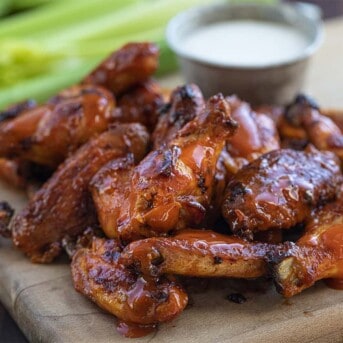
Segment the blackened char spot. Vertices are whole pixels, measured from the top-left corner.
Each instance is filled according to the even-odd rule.
[[[157,111],[158,115],[163,115],[165,114],[169,111],[171,107],[171,103],[167,103],[159,107],[159,109]]]
[[[171,175],[173,163],[173,155],[171,150],[166,150],[162,152],[162,157],[160,165],[158,167],[158,172],[161,176],[162,175],[169,177]]]
[[[221,264],[223,261],[221,257],[217,256],[215,256],[214,259],[214,264]]]
[[[236,182],[232,187],[230,191],[230,195],[229,200],[231,202],[235,201],[237,197],[241,197],[248,193],[245,187],[241,182]]]
[[[15,105],[1,112],[0,113],[0,123],[5,120],[14,118],[18,116],[23,112],[33,108],[36,106],[36,102],[33,100],[29,100],[22,102]]]
[[[285,110],[285,118],[287,122],[294,126],[300,126],[301,122],[300,118],[303,111],[307,108],[311,108],[319,111],[319,107],[315,100],[308,96],[303,94],[298,94],[295,99],[294,102],[287,106]]]
[[[203,195],[204,194],[205,194],[207,190],[207,188],[205,184],[205,180],[204,176],[200,174],[199,176],[198,174],[198,180],[197,184],[200,189]]]
[[[195,97],[196,95],[192,86],[190,85],[185,85],[181,87],[179,93],[182,99],[191,99]]]
[[[32,137],[27,137],[23,139],[22,139],[19,144],[20,144],[20,145],[22,149],[22,150],[26,151],[30,150],[33,144],[33,140]]]
[[[237,293],[231,293],[233,294],[229,294],[227,297],[228,300],[237,304],[242,304],[246,302],[247,301],[246,297],[241,294]]]
[[[162,303],[167,301],[169,297],[168,293],[164,291],[157,291],[159,292],[155,292],[151,295],[160,303]]]

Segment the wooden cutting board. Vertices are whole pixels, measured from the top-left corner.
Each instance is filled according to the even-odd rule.
[[[269,286],[262,285],[257,293],[253,288],[257,286],[250,282],[238,283],[231,281],[215,282],[204,291],[202,282],[198,281],[198,292],[191,292],[192,304],[177,320],[163,326],[154,334],[135,341],[144,342],[229,342],[233,343],[256,342],[301,343],[318,342],[343,342],[343,291],[333,291],[320,282],[314,287],[291,299],[286,301]],[[130,341],[116,333],[114,317],[106,314],[85,298],[74,291],[71,282],[69,267],[67,261],[60,261],[52,265],[33,265],[13,248],[8,241],[0,240],[0,299],[16,321],[29,340],[35,342],[126,342]],[[307,83],[306,90],[316,98],[325,107],[343,107],[343,19],[326,24],[326,42],[313,60]],[[19,210],[27,202],[24,195],[0,183],[0,199],[8,201]],[[238,305],[227,300],[227,295],[234,292],[241,292],[248,298],[244,304]],[[169,87],[183,82],[178,75],[161,81]]]

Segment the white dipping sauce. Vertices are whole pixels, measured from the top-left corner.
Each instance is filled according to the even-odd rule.
[[[308,38],[301,32],[295,28],[282,24],[249,20],[236,20],[238,21],[222,22],[202,27],[189,34],[184,40],[182,50],[187,54],[205,61],[221,64],[237,66],[256,67],[266,65],[282,63],[293,59],[300,55],[309,44]]]

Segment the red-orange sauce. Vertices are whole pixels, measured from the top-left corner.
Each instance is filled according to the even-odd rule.
[[[338,290],[343,290],[343,279],[326,279],[325,282],[328,287]]]
[[[146,336],[153,332],[157,329],[157,325],[151,324],[153,325],[143,325],[132,323],[127,322],[119,320],[117,323],[117,328],[116,328],[118,332],[119,333],[125,337],[130,338],[137,338]]]

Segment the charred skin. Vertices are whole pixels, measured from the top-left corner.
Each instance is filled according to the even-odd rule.
[[[113,234],[113,230],[118,231],[117,220],[120,214],[123,205],[127,200],[130,193],[132,176],[135,163],[131,155],[111,161],[100,169],[92,179],[89,187],[99,220],[103,231],[110,238]]]
[[[105,89],[94,86],[74,86],[62,92],[48,103],[25,112],[12,120],[5,121],[0,124],[0,155],[7,157],[18,157],[54,168],[60,163],[72,152],[73,152],[90,138],[98,133],[105,131],[113,120],[112,114],[115,103],[113,97],[110,92]]]
[[[172,320],[181,313],[187,304],[188,300],[187,295],[181,286],[170,278],[165,277],[153,278],[139,274],[134,268],[127,268],[117,262],[121,252],[119,244],[114,240],[97,239],[93,239],[93,244],[91,249],[81,249],[75,254],[71,265],[72,269],[72,275],[75,289],[79,292],[85,295],[103,309],[114,315],[125,322],[146,325],[153,325]]]
[[[160,115],[152,136],[154,150],[159,149],[162,145],[166,145],[178,135],[178,131],[191,121],[203,111],[205,107],[205,100],[198,86],[191,84],[186,84],[186,85],[178,87],[173,91],[170,98],[170,102],[160,109]]]
[[[123,158],[109,163],[98,171],[92,181],[90,187],[101,225],[107,236],[113,237],[113,231],[118,231],[118,219],[122,210],[123,205],[128,199],[131,189],[131,182],[135,165],[133,160],[129,158]],[[185,85],[176,89],[172,94],[170,102],[165,106],[158,120],[157,126],[153,134],[154,145],[159,146],[162,142],[166,143],[175,137],[179,129],[185,125],[199,114],[204,105],[204,100],[198,87],[191,85]],[[178,129],[174,129],[176,125]]]
[[[164,104],[164,100],[160,86],[156,82],[149,80],[132,88],[128,91],[118,97],[117,106],[114,111],[114,120],[117,122],[126,122],[124,123],[138,122],[146,126],[151,132],[157,124],[159,110]]]
[[[234,95],[226,98],[232,109],[232,117],[238,124],[238,128],[236,134],[231,137],[227,142],[225,149],[229,157],[224,154],[224,164],[229,174],[234,174],[245,165],[254,160],[263,154],[280,148],[280,141],[277,129],[274,123],[270,118],[263,114],[254,112],[248,103],[242,101]]]
[[[332,286],[339,285],[342,289],[343,283],[343,202],[341,199],[329,204],[316,211],[306,226],[304,235],[295,243],[288,243],[288,249],[273,262],[273,271],[275,282],[280,293],[286,297],[290,297],[310,287],[317,281],[323,279],[333,279]]]
[[[165,146],[148,154],[133,171],[128,198],[123,204],[117,222],[117,229],[112,230],[110,237],[119,237],[127,242],[144,237],[165,235],[171,231],[181,229],[189,225],[199,225],[206,215],[206,211],[210,209],[216,163],[226,139],[234,133],[236,125],[230,116],[230,109],[223,96],[219,95],[210,99],[206,109],[198,116],[182,128],[176,137]],[[105,222],[100,219],[101,223]]]
[[[334,152],[342,161],[343,157],[343,149],[342,120],[340,115],[337,115],[338,111],[321,110],[314,100],[307,96],[300,94],[295,98],[294,102],[289,105],[283,110],[269,109],[269,114],[275,112],[282,114],[275,117],[279,132],[282,139],[282,146],[298,150],[303,150],[309,142],[313,144],[318,150]],[[268,110],[265,106],[259,111]]]
[[[149,139],[149,135],[144,127],[139,124],[120,124],[91,140],[65,161],[37,193],[32,198],[24,210],[15,217],[11,225],[14,245],[25,253],[33,262],[42,263],[50,263],[60,252],[62,239],[67,236],[74,237],[81,233],[88,226],[97,225],[97,216],[88,187],[92,178],[100,168],[111,160],[131,154],[137,162],[145,155]]]
[[[144,275],[157,276],[166,274],[199,277],[253,278],[266,275],[268,270],[266,259],[267,254],[279,254],[283,250],[283,246],[256,242],[248,242],[240,237],[222,235],[210,230],[205,231],[188,229],[180,232],[175,237],[155,237],[133,242],[125,248],[119,260],[123,265],[130,266],[135,265]]]
[[[112,54],[84,79],[82,83],[102,86],[110,90],[116,96],[121,94],[132,86],[145,81],[155,72],[158,66],[158,60],[159,52],[157,46],[151,43],[130,43],[125,45],[120,49]]]
[[[228,184],[222,209],[223,215],[233,231],[251,238],[253,232],[280,229],[288,229],[306,220],[310,215],[312,210],[318,206],[334,200],[337,196],[342,182],[342,176],[337,158],[332,153],[315,151],[301,152],[284,149],[267,153],[241,169],[239,173],[234,176]]]
[[[263,114],[258,114],[252,110],[249,104],[242,101],[236,96],[225,97],[232,110],[232,118],[237,122],[238,126],[236,133],[228,139],[226,144],[221,154],[217,164],[215,193],[212,202],[216,213],[220,213],[220,209],[222,205],[224,196],[225,188],[231,176],[235,174],[245,165],[254,160],[263,154],[280,148],[280,141],[276,126],[272,120]],[[213,225],[214,221],[213,218],[208,224]],[[216,219],[218,215],[213,217]]]

